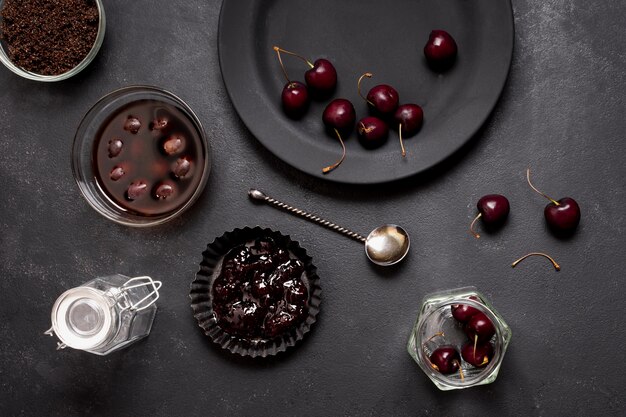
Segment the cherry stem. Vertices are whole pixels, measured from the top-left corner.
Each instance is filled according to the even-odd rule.
[[[459,368],[459,372],[460,376],[462,382],[464,382],[464,374],[461,365],[458,360],[457,361],[456,359],[452,362],[457,364]]]
[[[403,143],[402,132],[402,123],[400,123],[399,126],[399,137],[402,153],[402,157],[406,157],[406,153],[405,148]]]
[[[488,363],[489,361],[489,360],[488,356],[484,355],[482,363],[478,366],[482,366]]]
[[[480,238],[480,234],[479,234],[473,230],[475,224],[478,220],[478,219],[482,217],[482,213],[479,213],[474,219],[471,224],[469,229],[472,234],[473,234],[475,238],[479,239]]]
[[[325,175],[326,174],[337,168],[343,161],[345,159],[346,153],[346,148],[340,134],[336,128],[334,130],[337,136],[342,147],[342,155],[340,159],[338,161],[331,165],[323,168],[322,171]]]
[[[424,346],[435,338],[437,337],[441,337],[445,336],[445,335],[443,331],[441,331],[434,334],[434,335],[430,337],[425,341],[422,343],[423,347],[426,347]]]
[[[374,75],[372,73],[367,72],[360,76],[359,80],[358,78],[357,88],[359,96],[365,100],[368,104],[375,107],[373,103],[366,98],[366,97],[362,95],[361,88],[361,83],[364,77],[370,78]]]
[[[551,262],[554,267],[556,271],[560,271],[561,267],[560,266],[553,258],[548,255],[544,253],[534,252],[532,252],[520,258],[512,263],[511,265],[513,268],[519,263],[525,259],[531,256],[541,256],[546,258]]]
[[[283,63],[281,55],[280,50],[281,49],[276,46],[274,46],[274,50],[277,54],[278,59],[283,73],[288,83],[291,83]]]
[[[536,192],[549,200],[554,204],[557,206],[560,206],[560,203],[550,197],[537,189],[531,182],[530,179],[530,170],[531,169],[527,168],[527,181],[531,188]]]
[[[478,338],[478,334],[475,334],[474,340],[473,355],[475,359],[477,344]]]
[[[310,68],[314,68],[314,65],[308,60],[302,56],[293,52],[283,49],[277,46],[274,46],[273,49],[278,53],[282,52],[287,54],[298,58],[304,61]]]

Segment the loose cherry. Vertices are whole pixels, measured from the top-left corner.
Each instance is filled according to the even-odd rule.
[[[573,198],[567,197],[561,199],[557,201],[548,196],[534,187],[530,180],[530,169],[527,169],[527,182],[533,190],[549,200],[551,202],[544,208],[544,216],[550,229],[558,233],[572,233],[577,227],[580,221],[581,213],[579,205]]]
[[[373,116],[369,116],[361,119],[357,124],[357,130],[359,141],[364,148],[368,149],[374,149],[380,147],[387,141],[389,129],[386,123],[377,117]]]
[[[433,351],[429,358],[432,368],[443,374],[450,374],[461,370],[461,358],[456,348],[451,345],[443,345]]]
[[[345,158],[346,153],[346,149],[340,132],[347,132],[353,129],[356,117],[356,112],[353,105],[349,100],[338,98],[330,102],[326,107],[323,113],[322,118],[324,124],[327,128],[335,133],[342,147],[342,156],[338,161],[331,165],[323,168],[322,172],[326,174],[330,172],[339,166]]]
[[[424,48],[424,54],[430,67],[436,71],[444,71],[450,68],[455,61],[458,51],[457,45],[453,37],[447,32],[443,30],[433,30],[430,34],[427,42]]]
[[[335,67],[329,60],[321,58],[312,63],[307,59],[300,55],[290,51],[274,46],[274,49],[277,53],[284,72],[284,68],[280,56],[281,52],[294,56],[304,61],[310,68],[310,69],[305,72],[305,81],[313,96],[319,99],[325,98],[331,95],[335,90],[337,83],[337,73]]]
[[[369,73],[364,73],[359,79],[357,85],[358,94],[365,100],[373,111],[379,115],[388,116],[394,113],[398,106],[399,102],[399,94],[394,88],[386,84],[376,85],[370,89],[366,97],[363,96],[361,92],[361,83],[364,77],[371,78],[373,74]]]
[[[461,351],[462,358],[467,362],[472,365],[476,367],[484,367],[489,363],[493,356],[494,351],[491,343],[489,342],[479,344],[474,347],[474,343],[468,342],[462,346]]]
[[[480,312],[478,309],[469,305],[465,304],[457,304],[451,306],[451,312],[453,317],[458,321],[462,323],[468,322],[472,316]],[[479,301],[477,297],[473,296],[468,297],[475,301]]]
[[[406,153],[403,142],[403,132],[407,137],[413,135],[419,131],[423,123],[423,110],[418,104],[403,104],[398,107],[394,113],[393,119],[398,126],[399,136],[402,152],[402,156],[405,157]]]
[[[477,207],[479,214],[475,217],[470,226],[470,231],[476,238],[480,238],[480,235],[473,230],[474,225],[481,217],[483,221],[487,226],[496,227],[502,225],[508,216],[510,209],[510,205],[508,199],[502,195],[496,194],[482,196],[477,203]]]

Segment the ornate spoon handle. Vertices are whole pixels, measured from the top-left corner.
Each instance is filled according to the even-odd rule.
[[[335,231],[360,242],[365,243],[366,238],[359,234],[337,225],[320,217],[289,205],[265,195],[263,192],[252,188],[248,193],[250,198],[264,202],[277,208],[282,209],[296,215]]]

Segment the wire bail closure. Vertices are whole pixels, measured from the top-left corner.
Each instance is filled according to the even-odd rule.
[[[150,276],[142,276],[140,277],[135,277],[130,279],[119,288],[119,293],[116,297],[119,304],[119,299],[123,298],[126,305],[122,307],[121,311],[129,310],[133,312],[141,311],[149,307],[157,301],[160,296],[159,291],[162,285],[162,281],[154,281]],[[152,291],[142,299],[134,303],[129,302],[127,291],[136,288],[143,286],[148,286],[152,288]]]

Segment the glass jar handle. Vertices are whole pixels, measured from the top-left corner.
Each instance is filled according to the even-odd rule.
[[[134,304],[129,302],[127,306],[122,308],[122,312],[127,309],[134,312],[137,312],[148,308],[158,300],[159,296],[159,290],[162,285],[162,281],[154,281],[150,276],[143,276],[139,277],[134,277],[125,282],[120,289],[121,295],[128,300],[127,293],[128,290],[144,286],[152,287],[152,291],[146,296]]]

